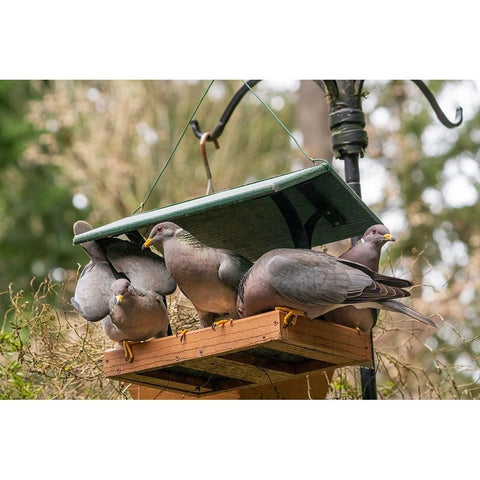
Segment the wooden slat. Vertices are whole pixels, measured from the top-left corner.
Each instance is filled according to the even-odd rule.
[[[336,324],[320,320],[312,320],[306,317],[300,317],[297,322],[294,328],[285,328],[281,329],[282,340],[290,344],[307,345],[317,345],[324,351],[355,360],[361,360],[366,358],[369,352],[370,344],[370,339],[369,334]],[[281,315],[282,321],[285,314],[281,311]]]
[[[320,372],[313,373],[308,375],[308,383],[307,380],[307,375],[300,375],[289,380],[272,384],[256,386],[252,386],[238,391],[238,399],[264,399],[275,400],[288,399],[292,400],[313,399],[324,399],[327,393],[334,369],[328,369]],[[308,390],[308,385],[310,385],[310,393]]]
[[[206,396],[194,396],[190,394],[164,389],[161,390],[154,388],[132,384],[129,388],[130,393],[134,399],[160,400],[201,399],[236,400],[243,399],[304,399],[311,399],[316,400],[325,398],[327,394],[329,386],[333,373],[334,369],[328,369],[321,372],[309,374],[308,384],[306,375],[302,375],[286,381],[260,386],[256,385],[238,390],[231,390],[227,392],[220,392],[209,394]],[[310,385],[310,391],[307,389]]]
[[[269,348],[282,352],[300,355],[320,361],[328,363],[335,366],[348,364],[351,360],[351,359],[323,350],[317,346],[314,348],[307,347],[281,341],[274,341],[269,343]]]
[[[172,391],[193,396],[197,396],[200,394],[205,394],[212,391],[212,389],[181,382],[182,378],[177,379],[175,380],[158,378],[139,373],[129,373],[116,377],[116,376],[110,378],[128,383],[131,383],[157,389],[157,391]]]
[[[217,327],[215,331],[209,328],[188,332],[182,344],[177,337],[167,337],[146,342],[132,345],[135,359],[132,363],[125,363],[123,349],[120,348],[106,351],[104,355],[104,370],[106,376],[118,376],[123,374],[148,370],[181,363],[189,360],[203,358],[261,345],[280,338],[278,312],[269,312],[258,316],[237,320],[232,323]]]
[[[225,355],[220,358],[226,358],[238,363],[252,365],[268,372],[271,379],[275,377],[275,381],[280,381],[302,373],[317,371],[332,367],[331,363],[322,361],[305,359],[304,361],[297,363],[282,361],[274,359],[260,357],[254,354],[243,351]],[[276,376],[281,372],[287,375],[283,379]]]
[[[190,368],[217,374],[221,374],[229,377],[243,380],[250,383],[258,384],[276,382],[288,379],[293,377],[295,373],[287,373],[264,368],[257,365],[228,360],[222,357],[215,357],[185,362],[189,369]]]
[[[220,356],[222,358],[227,359],[233,362],[256,366],[267,370],[285,373],[289,376],[296,374],[295,366],[293,363],[285,361],[280,361],[274,358],[262,357],[255,354],[255,349],[244,351],[236,352]]]

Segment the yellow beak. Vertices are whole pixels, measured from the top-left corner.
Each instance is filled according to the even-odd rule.
[[[119,294],[121,295],[116,295],[115,297],[117,304],[120,304],[123,300],[123,295]]]
[[[148,248],[150,246],[152,242],[152,238],[148,238],[144,243],[142,246],[142,249]]]
[[[395,239],[392,235],[388,234],[385,234],[384,236],[385,240],[390,241],[395,241]]]

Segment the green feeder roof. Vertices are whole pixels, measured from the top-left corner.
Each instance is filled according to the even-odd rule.
[[[326,162],[315,166],[157,209],[130,216],[75,236],[73,240],[74,244],[96,239],[127,234],[140,230],[146,237],[154,225],[163,221],[172,221],[189,231],[204,243],[212,247],[227,248],[243,255],[253,261],[265,252],[275,248],[287,247],[308,248],[363,234],[368,227],[382,222]]]

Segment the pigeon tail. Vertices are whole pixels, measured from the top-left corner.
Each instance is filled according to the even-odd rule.
[[[377,303],[380,303],[383,309],[394,312],[399,312],[407,315],[419,321],[428,325],[436,327],[437,326],[430,318],[426,317],[413,309],[397,301],[393,300],[385,300]]]

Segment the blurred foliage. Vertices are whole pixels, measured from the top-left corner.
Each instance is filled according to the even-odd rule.
[[[43,278],[52,269],[82,259],[78,252],[71,249],[71,226],[77,215],[71,201],[71,185],[67,180],[59,167],[34,155],[27,155],[28,150],[37,146],[43,149],[41,139],[44,134],[42,126],[32,124],[26,117],[30,101],[41,101],[49,90],[49,85],[45,82],[9,81],[0,81],[0,154],[2,160],[0,164],[0,246],[1,256],[0,281],[0,291],[5,291],[12,280],[18,288],[23,288],[29,284],[33,274]],[[0,297],[0,312],[6,308],[5,297]]]
[[[98,361],[106,344],[100,327],[89,325],[72,312],[68,302],[75,285],[78,264],[87,262],[81,247],[72,247],[72,224],[79,218],[98,226],[131,214],[144,200],[209,82],[208,81],[88,81],[0,82],[1,226],[0,306],[7,321],[2,332],[0,361],[3,380],[0,396],[20,398],[124,398],[125,392],[102,379]],[[480,104],[470,81],[428,81],[450,119],[457,103],[464,107],[465,119],[461,127],[450,130],[439,124],[429,104],[414,84],[407,81],[366,81],[367,97],[363,100],[369,140],[365,158],[360,159],[362,190],[367,203],[392,231],[399,241],[385,250],[381,267],[384,272],[410,278],[416,283],[407,304],[435,318],[440,327],[435,331],[398,315],[381,313],[374,331],[379,398],[478,398],[480,339],[479,297],[480,237],[477,201],[462,200],[462,189],[452,189],[452,182],[459,181],[470,198],[479,187]],[[207,142],[207,151],[215,189],[221,190],[309,165],[281,127],[252,95],[248,93],[232,116],[219,141],[220,149]],[[207,183],[198,141],[189,128],[144,209],[152,209],[203,195]],[[231,96],[243,83],[239,81],[215,81],[195,116],[204,131],[213,131]],[[261,82],[255,89],[292,131],[296,132],[298,89],[277,87]],[[339,369],[333,379],[330,398],[360,398],[358,368]],[[330,253],[340,253],[348,242],[328,246]],[[34,312],[35,295],[40,296],[45,309]],[[62,282],[54,288],[46,287],[46,276]],[[62,380],[49,390],[44,388],[54,377]],[[95,353],[80,354],[86,344],[93,348]],[[334,159],[333,165],[342,173],[343,163]],[[51,344],[45,351],[41,339],[44,335]],[[463,90],[468,93],[460,102],[455,95]],[[58,364],[53,360],[57,349],[62,359]]]

